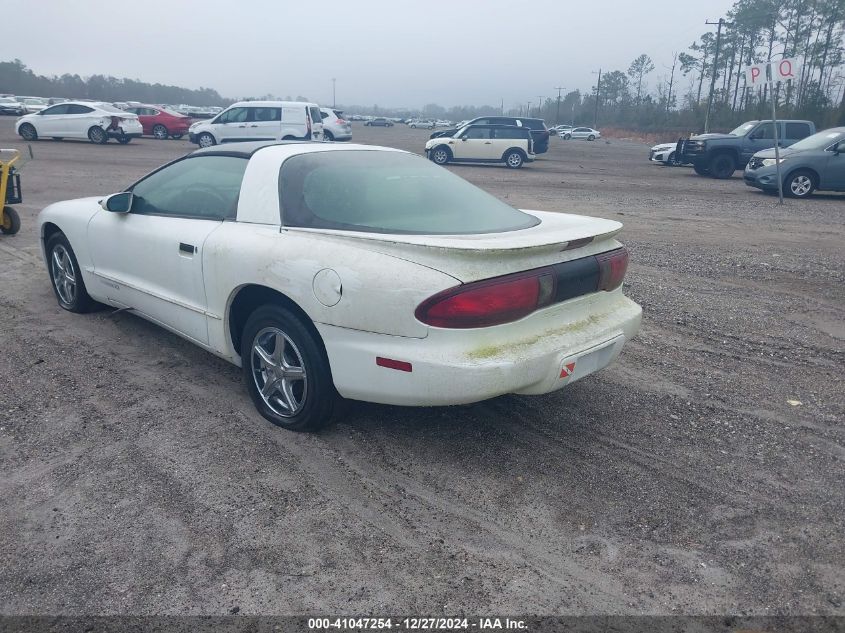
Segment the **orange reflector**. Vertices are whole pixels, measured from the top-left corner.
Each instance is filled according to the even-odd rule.
[[[412,372],[412,367],[411,363],[382,357],[376,357],[376,365],[383,367],[400,371],[408,372]]]

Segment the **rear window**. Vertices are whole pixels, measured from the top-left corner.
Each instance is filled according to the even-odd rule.
[[[787,139],[802,139],[810,136],[810,126],[805,123],[785,123],[785,135]]]
[[[527,139],[531,135],[529,131],[521,128],[513,127],[503,127],[493,129],[493,138],[498,139]]]
[[[419,156],[389,151],[350,150],[301,154],[287,159],[281,167],[279,180],[282,223],[286,226],[400,234],[475,234],[519,230],[539,224],[538,219],[513,208],[459,177]]]
[[[544,120],[540,119],[522,119],[523,124],[530,129],[535,130],[546,130],[546,126]]]

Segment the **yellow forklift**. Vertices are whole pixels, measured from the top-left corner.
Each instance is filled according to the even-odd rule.
[[[3,207],[0,211],[0,233],[7,235],[16,234],[20,228],[20,217],[16,210],[10,205],[22,203],[22,198],[20,180],[20,175],[14,165],[20,158],[20,151],[13,149],[0,149],[0,203]]]

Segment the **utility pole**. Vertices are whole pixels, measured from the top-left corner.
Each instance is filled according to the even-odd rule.
[[[545,96],[538,96],[538,103],[537,114],[541,116],[542,116],[542,110],[544,103]]]
[[[598,79],[596,89],[595,111],[594,114],[594,123],[593,128],[598,130],[597,123],[597,119],[598,115],[600,98],[601,78],[602,69],[600,68],[598,72]]]
[[[710,25],[718,25],[717,30],[716,45],[713,63],[713,68],[711,74],[711,80],[705,119],[704,130],[705,134],[709,132],[709,122],[716,77],[718,67],[718,63],[720,48],[720,42],[722,26],[728,24],[722,17],[716,22],[705,21],[705,24]]]
[[[557,87],[553,89],[558,90],[557,103],[555,122],[557,126],[560,124],[559,118],[560,114],[561,94],[563,87]]]
[[[332,78],[333,90],[333,108],[337,107],[336,106],[336,78]]]
[[[529,100],[527,103],[527,117],[530,117],[531,114],[530,109],[531,103]]]
[[[502,97],[501,102],[501,114],[504,115],[504,101]]]

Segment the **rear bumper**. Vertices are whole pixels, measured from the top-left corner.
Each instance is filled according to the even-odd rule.
[[[617,357],[626,341],[638,333],[642,308],[619,292],[610,297],[583,297],[570,301],[564,309],[550,309],[545,316],[535,314],[517,323],[473,330],[447,330],[431,327],[428,337],[421,339],[376,334],[321,324],[316,324],[326,346],[336,389],[347,398],[394,405],[427,406],[466,404],[510,393],[534,395],[552,392],[605,367]],[[401,371],[377,366],[376,357],[381,357],[411,363],[412,371]]]

